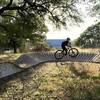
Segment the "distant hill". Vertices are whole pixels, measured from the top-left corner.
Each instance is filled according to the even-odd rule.
[[[47,42],[49,45],[57,48],[61,46],[62,41],[64,41],[64,39],[47,39]]]

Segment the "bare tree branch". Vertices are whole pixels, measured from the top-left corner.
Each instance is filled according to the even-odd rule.
[[[7,9],[12,5],[13,1],[14,0],[10,0],[10,1],[6,6],[1,8],[0,11],[0,15]]]
[[[13,0],[10,0],[10,1],[6,7],[6,8],[11,6],[13,2]]]
[[[14,16],[6,14],[1,14],[2,17],[11,17],[17,19],[19,19],[15,16]]]
[[[0,16],[4,11],[13,10],[20,10],[24,9],[24,8],[26,4],[26,2],[23,2],[25,3],[21,6],[11,6],[13,1],[14,0],[10,0],[9,4],[6,6],[1,8],[0,11]]]

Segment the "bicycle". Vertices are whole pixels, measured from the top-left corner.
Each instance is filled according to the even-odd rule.
[[[64,56],[68,55],[72,57],[76,57],[79,53],[78,49],[70,47],[67,48],[67,53],[66,55],[66,51],[62,50],[57,50],[54,54],[55,58],[59,60],[60,58],[61,60]]]

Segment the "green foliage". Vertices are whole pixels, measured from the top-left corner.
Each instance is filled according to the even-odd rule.
[[[75,6],[75,2],[76,4],[77,0],[42,0],[0,0],[0,42],[0,46],[9,46],[10,39],[15,35],[18,45],[19,48],[24,40],[28,38],[29,39],[34,42],[36,41],[40,41],[44,38],[38,35],[38,36],[33,35],[36,33],[38,33],[40,34],[45,32],[45,34],[48,30],[47,26],[45,24],[45,20],[47,16],[57,27],[60,27],[61,25],[66,26],[66,22],[65,22],[67,18],[71,18],[71,20],[74,19],[73,21],[80,21],[80,17],[76,7]]]
[[[6,26],[6,31],[1,27],[0,26],[1,31],[0,29],[0,36],[1,34],[0,38],[1,42],[0,40],[0,46],[9,46],[10,44],[9,45],[10,40],[13,36],[14,34],[17,40],[18,47],[21,46],[22,42],[26,39],[28,38],[32,41],[35,41],[33,40],[37,38],[36,37],[40,37],[39,38],[40,40],[44,38],[42,37],[41,37],[38,35],[35,37],[35,35],[33,33],[37,32],[41,34],[44,32],[47,32],[48,30],[46,26],[45,25],[43,18],[37,15],[33,15],[35,16],[33,17],[27,15],[25,18],[26,21],[25,21],[20,17],[19,16],[16,20],[14,17],[5,16],[7,17],[3,18],[2,22],[2,26],[3,24],[5,28]],[[10,12],[6,12],[13,16],[15,13],[14,11]],[[37,39],[36,41],[38,41]]]
[[[84,47],[87,48],[93,47],[92,48],[100,47],[100,22],[95,25],[92,25],[92,26],[86,29],[86,31],[81,34],[79,38],[75,41],[77,43],[74,43],[78,46]]]
[[[64,0],[17,0],[19,1],[11,0],[1,0],[2,3],[4,3],[0,6],[4,7],[5,4],[5,7],[2,12],[2,7],[0,10],[0,14],[2,17],[2,14],[6,14],[8,11],[12,11],[13,9],[17,14],[18,12],[18,16],[16,17],[19,17],[20,16],[25,18],[27,14],[28,15],[34,17],[34,15],[38,15],[43,17],[44,19],[45,17],[45,15],[51,16],[53,21],[54,21],[56,25],[58,22],[60,26],[61,24],[64,25],[66,24],[63,24],[68,17],[72,19],[75,19],[74,22],[76,19],[80,19],[79,14],[75,5],[75,3],[79,2],[76,0],[66,0],[68,1]],[[59,23],[60,21],[62,23]],[[80,20],[76,20],[78,21]]]
[[[93,16],[98,16],[96,17],[100,18],[100,0],[94,0],[92,1],[93,3],[92,11],[89,13]]]

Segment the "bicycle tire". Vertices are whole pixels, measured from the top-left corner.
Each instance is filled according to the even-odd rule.
[[[78,49],[74,48],[71,48],[70,50],[69,48],[68,55],[72,57],[76,57],[79,53]]]
[[[58,59],[62,59],[64,57],[64,53],[63,50],[57,50],[54,54],[55,58]]]

